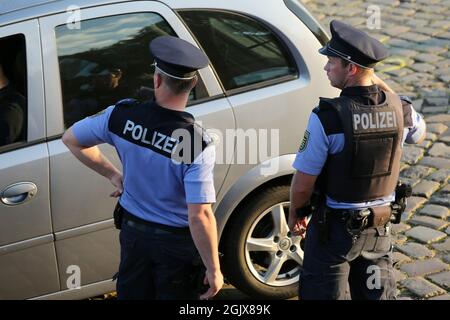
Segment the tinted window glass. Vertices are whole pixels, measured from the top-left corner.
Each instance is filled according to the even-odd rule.
[[[21,34],[0,38],[0,148],[4,146],[9,146],[16,143],[25,142],[27,139],[27,76],[26,63],[25,36]]]
[[[63,97],[64,119],[65,128],[69,127],[75,122],[85,117],[96,113],[124,98],[138,98],[145,101],[153,96],[153,74],[154,68],[150,67],[153,61],[148,46],[151,40],[162,35],[175,35],[174,31],[162,17],[154,13],[134,13],[82,21],[79,29],[69,28],[64,24],[55,28],[56,35]],[[203,98],[206,94],[205,90],[196,89],[191,94],[191,100]],[[202,88],[201,84],[196,88]]]
[[[199,11],[181,11],[180,14],[188,26],[194,34],[209,57],[226,90],[229,90],[297,73],[296,70],[287,52],[273,32],[259,22],[247,17],[237,14],[225,12],[201,10]]]

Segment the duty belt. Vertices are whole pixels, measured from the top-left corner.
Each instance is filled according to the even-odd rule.
[[[391,219],[392,210],[390,205],[386,206],[382,206],[358,210],[348,209],[337,209],[327,208],[330,215],[338,215],[345,221],[347,230],[352,237],[355,242],[362,231],[368,228],[374,228],[384,226],[388,223]]]
[[[190,234],[189,227],[175,227],[161,224],[145,220],[138,217],[130,213],[124,208],[122,206],[123,214],[123,223],[133,228],[143,232],[147,232],[151,231],[160,230],[171,233],[176,234],[181,234],[186,235]]]

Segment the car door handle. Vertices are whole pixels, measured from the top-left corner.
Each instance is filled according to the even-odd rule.
[[[1,200],[4,204],[12,206],[21,204],[27,202],[37,194],[37,187],[34,183],[30,182],[19,182],[21,183],[16,183],[9,186],[5,188],[1,194]]]

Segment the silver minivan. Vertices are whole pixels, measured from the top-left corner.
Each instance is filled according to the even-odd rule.
[[[128,1],[118,0],[0,0],[0,52],[4,53],[3,69],[16,90],[27,99],[24,114],[24,138],[0,146],[0,299],[79,299],[113,291],[116,283],[111,279],[118,269],[119,255],[118,231],[114,227],[112,217],[115,200],[108,196],[111,191],[109,182],[81,165],[61,142],[62,133],[76,121],[99,111],[123,98],[150,96],[152,87],[151,58],[147,44],[157,36],[168,34],[182,38],[201,48],[210,57],[210,66],[200,71],[199,83],[191,95],[188,110],[207,128],[211,129],[219,152],[214,174],[217,199],[214,210],[217,217],[223,270],[227,279],[237,288],[254,297],[271,298],[286,298],[296,295],[303,254],[301,239],[290,236],[286,221],[293,161],[311,111],[317,105],[319,96],[336,96],[336,90],[330,87],[323,68],[326,59],[316,52],[328,39],[326,33],[297,0],[229,0],[225,1],[195,0]],[[257,142],[261,131],[273,139],[277,153],[240,161]],[[120,168],[120,163],[114,148],[102,144],[101,149]],[[227,136],[228,131],[243,134],[243,139]]]

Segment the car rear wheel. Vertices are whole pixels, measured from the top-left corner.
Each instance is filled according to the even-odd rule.
[[[266,189],[253,198],[237,211],[227,230],[222,247],[224,254],[223,266],[227,279],[240,290],[253,297],[272,299],[286,299],[297,295],[299,276],[303,259],[302,238],[298,236],[292,236],[288,227],[289,199],[289,186],[274,186]]]

